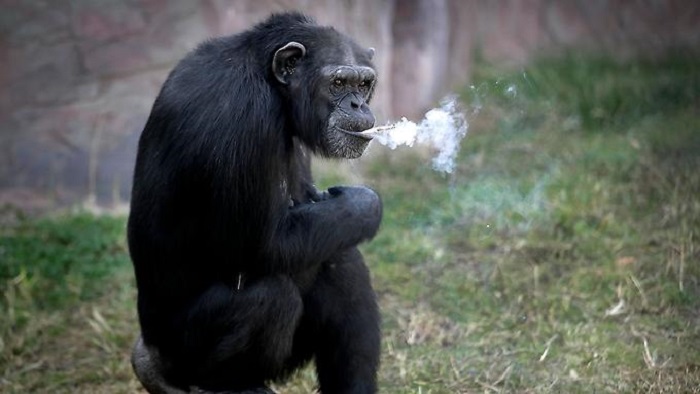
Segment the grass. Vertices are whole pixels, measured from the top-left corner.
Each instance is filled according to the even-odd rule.
[[[385,151],[375,146],[370,158],[358,164],[320,168],[319,186],[361,181],[378,189],[385,202],[385,217],[378,238],[363,247],[383,311],[383,350],[380,377],[381,393],[560,392],[700,392],[700,80],[697,60],[680,58],[619,64],[607,59],[573,57],[543,61],[515,74],[481,68],[474,77],[474,87],[463,92],[469,113],[478,106],[480,112],[469,116],[470,126],[454,173],[446,177],[432,171],[426,150]],[[11,393],[40,392],[131,393],[140,391],[128,364],[130,346],[138,331],[135,314],[133,277],[124,245],[124,219],[74,214],[39,219],[23,218],[7,213],[4,218],[0,249],[0,335],[0,391]],[[307,368],[278,390],[283,393],[310,393],[314,388],[313,369]]]

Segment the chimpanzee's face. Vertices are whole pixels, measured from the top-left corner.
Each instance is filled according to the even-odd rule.
[[[336,65],[324,67],[321,71],[322,78],[325,82],[325,88],[328,92],[332,110],[329,116],[326,134],[326,141],[329,155],[335,157],[354,158],[358,157],[363,153],[371,138],[371,137],[358,133],[374,126],[375,118],[370,109],[368,103],[374,88],[376,74],[371,67],[355,65]]]
[[[298,136],[315,151],[326,156],[334,158],[356,158],[362,155],[373,137],[359,133],[374,126],[375,118],[368,105],[373,93],[376,82],[376,73],[370,61],[375,50],[361,48],[345,37],[338,35],[339,45],[326,45],[320,48],[309,48],[297,42],[290,42],[276,52],[273,64],[273,72],[280,83],[286,86],[288,98],[292,101]]]

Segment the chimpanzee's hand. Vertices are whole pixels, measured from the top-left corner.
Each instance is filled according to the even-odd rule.
[[[361,186],[336,186],[328,189],[328,199],[339,205],[338,209],[346,210],[350,215],[350,221],[349,225],[353,227],[359,227],[363,239],[372,239],[376,234],[380,224],[382,216],[382,203],[378,194],[371,189]]]

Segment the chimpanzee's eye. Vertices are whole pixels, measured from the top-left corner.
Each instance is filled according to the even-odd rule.
[[[340,79],[338,78],[333,81],[334,85],[338,87],[343,86],[343,81]]]

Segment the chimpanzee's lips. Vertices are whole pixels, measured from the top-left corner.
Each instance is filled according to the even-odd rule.
[[[345,133],[354,137],[361,138],[369,141],[373,139],[374,135],[371,133],[365,133],[366,131],[373,130],[371,129],[360,131],[354,131],[346,130],[341,128],[340,130],[344,133]]]

